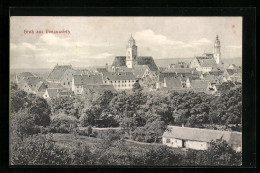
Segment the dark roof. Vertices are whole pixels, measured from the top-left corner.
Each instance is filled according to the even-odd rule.
[[[133,73],[134,72],[106,72],[108,73],[103,73],[103,79],[106,80],[135,80],[136,78]]]
[[[131,68],[125,67],[127,66],[123,66],[118,68],[118,72],[133,72],[133,69]]]
[[[196,57],[197,60],[201,67],[212,67],[217,65],[215,59],[212,57],[205,57],[201,56],[203,57]]]
[[[103,82],[102,75],[96,74],[94,75],[76,75],[72,76],[74,77],[74,84],[77,85],[99,85],[103,84]]]
[[[117,67],[126,66],[126,56],[116,56],[112,64],[112,66],[113,66]]]
[[[168,88],[177,89],[182,88],[181,80],[178,76],[177,78],[175,77],[165,77],[166,87]]]
[[[40,77],[28,77],[23,79],[33,91],[37,91],[39,87],[43,84],[43,82]]]
[[[139,56],[138,55],[137,60],[138,65],[147,65],[151,71],[157,71],[158,69],[157,65],[155,64],[154,59],[150,56]]]
[[[199,88],[204,89],[206,90],[210,81],[208,80],[191,80],[191,88],[197,89],[201,89]]]
[[[72,66],[70,65],[56,65],[52,71],[47,78],[47,80],[51,80],[51,81],[55,80],[53,81],[61,80],[62,77],[66,70],[71,69],[72,69]]]
[[[169,138],[173,138],[180,139],[196,141],[209,142],[214,141],[220,139],[222,139],[233,145],[237,145],[241,146],[242,144],[242,133],[238,132],[223,131],[217,130],[204,129],[196,128],[183,127],[173,126],[168,126],[167,130],[164,132],[163,137]]]

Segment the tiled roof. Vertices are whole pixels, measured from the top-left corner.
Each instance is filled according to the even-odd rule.
[[[72,66],[70,65],[56,65],[52,71],[47,78],[47,80],[54,81],[52,80],[57,81],[61,80],[62,77],[66,70],[71,69],[72,69]]]
[[[131,68],[125,67],[127,66],[123,66],[118,68],[118,72],[133,72],[133,69]]]
[[[206,129],[194,128],[184,127],[172,126],[168,126],[167,130],[164,132],[163,137],[169,138],[173,138],[180,139],[196,141],[209,142],[214,141],[220,139],[222,139],[233,145],[237,145],[241,146],[242,144],[242,133],[238,132],[234,132],[215,130]]]
[[[126,56],[116,56],[112,64],[112,66],[121,67],[122,66],[126,66]]]
[[[201,67],[212,67],[217,65],[215,59],[211,57],[196,57],[197,60]]]
[[[77,85],[99,85],[103,84],[102,75],[96,74],[94,75],[76,75],[72,76],[74,77],[74,84]]]
[[[158,69],[157,65],[155,64],[154,59],[150,56],[138,56],[137,59],[137,64],[140,65],[147,65],[151,71],[157,71]]]
[[[206,90],[210,81],[208,80],[191,80],[191,88],[198,89],[205,89]]]
[[[177,78],[175,77],[166,77],[165,80],[167,89],[168,88],[177,89],[178,88],[182,88],[181,80],[178,76]]]
[[[138,65],[134,66],[133,72],[136,77],[139,78],[143,77],[143,76],[147,69],[148,71],[149,69],[150,68],[146,65]]]
[[[108,73],[103,73],[103,79],[106,80],[111,80],[109,81],[114,80],[136,80],[136,78],[132,72],[106,72]]]
[[[33,91],[37,91],[38,89],[42,84],[43,83],[40,77],[28,77],[23,79]]]

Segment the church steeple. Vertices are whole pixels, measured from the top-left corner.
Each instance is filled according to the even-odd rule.
[[[217,64],[220,64],[221,60],[220,44],[220,41],[218,36],[217,34],[214,46],[214,57]]]
[[[135,45],[135,41],[131,33],[130,39],[128,41],[128,48],[130,46],[134,46]]]
[[[135,41],[131,33],[130,40],[129,38],[126,52],[126,64],[128,68],[133,68],[136,63],[137,59],[137,46],[135,45]]]

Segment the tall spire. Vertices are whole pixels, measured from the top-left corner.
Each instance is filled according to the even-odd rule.
[[[132,46],[135,45],[135,41],[131,33],[130,39],[128,41],[128,46]]]

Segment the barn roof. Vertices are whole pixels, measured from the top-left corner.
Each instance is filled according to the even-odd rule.
[[[203,57],[196,57],[197,60],[201,67],[212,67],[217,65],[215,59],[212,57],[207,57],[201,56]]]
[[[194,128],[184,127],[172,126],[168,126],[167,130],[164,132],[163,137],[170,138],[182,139],[186,140],[199,141],[206,142],[210,142],[213,140],[221,139],[226,140],[229,144],[236,145],[242,145],[242,133],[238,132],[234,132],[215,130],[206,129]]]
[[[113,66],[117,67],[126,66],[126,56],[116,56],[112,64],[112,66]]]
[[[179,88],[183,88],[181,83],[181,79],[179,77],[175,78],[177,77],[166,77],[165,80],[167,89],[168,88],[173,88],[171,89]]]
[[[103,82],[102,75],[96,74],[94,75],[76,75],[72,76],[74,77],[74,84],[77,85],[99,85],[103,84]]]
[[[134,72],[106,72],[108,73],[103,73],[103,79],[106,80],[135,80],[136,78],[133,73]]]
[[[57,80],[61,80],[62,77],[66,70],[71,69],[72,69],[72,66],[70,65],[56,65],[52,71],[47,78],[47,80],[52,80],[50,81],[55,80],[55,81]]]

